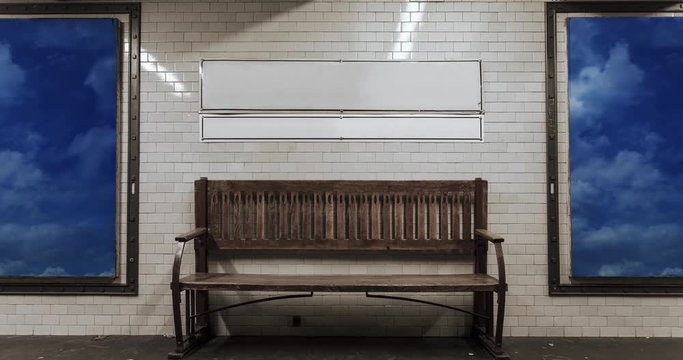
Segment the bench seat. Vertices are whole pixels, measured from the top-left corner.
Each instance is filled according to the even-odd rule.
[[[207,290],[244,291],[294,291],[317,292],[460,292],[483,291],[497,291],[500,284],[498,279],[486,274],[428,275],[276,275],[197,273],[181,278],[180,283],[181,289]]]

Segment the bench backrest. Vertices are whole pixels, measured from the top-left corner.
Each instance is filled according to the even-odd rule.
[[[209,180],[203,178],[195,182],[196,226],[209,229],[208,243],[219,249],[375,250],[449,251],[474,249],[473,229],[487,229],[487,182],[480,179],[469,181],[245,181]]]

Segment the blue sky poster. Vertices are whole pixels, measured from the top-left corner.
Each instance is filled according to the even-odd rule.
[[[117,92],[117,21],[113,19],[0,19],[0,276],[114,276],[116,256],[116,150]]]
[[[570,118],[569,122],[572,231],[572,275],[576,277],[589,276],[662,277],[683,275],[683,123],[682,89],[683,73],[683,18],[640,17],[598,18],[569,18],[568,35]]]

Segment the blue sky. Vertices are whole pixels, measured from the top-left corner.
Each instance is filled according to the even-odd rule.
[[[113,276],[115,267],[116,116],[117,108],[116,100],[117,22],[112,19],[0,19],[0,145],[0,275],[43,276]]]
[[[683,140],[683,101],[681,90],[683,75],[683,18],[642,18],[569,18],[570,141],[571,202],[572,214],[572,275],[577,276],[683,276]]]

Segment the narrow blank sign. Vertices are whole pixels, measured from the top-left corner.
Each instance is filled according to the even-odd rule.
[[[480,61],[422,61],[418,62],[398,61],[293,61],[286,60],[272,61],[249,60],[204,60],[202,64],[201,107],[204,112],[232,110],[314,110],[381,111],[447,111],[474,114],[481,114],[481,72]]]
[[[482,118],[478,116],[453,116],[445,115],[423,116],[409,116],[391,115],[381,116],[363,115],[343,117],[331,115],[270,115],[245,114],[241,115],[202,115],[201,131],[202,141],[287,140],[409,140],[416,139],[425,140],[482,141]]]

